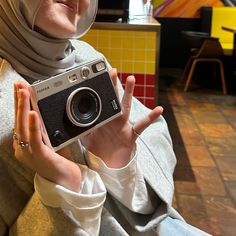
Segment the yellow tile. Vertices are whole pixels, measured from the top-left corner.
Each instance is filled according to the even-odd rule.
[[[141,49],[145,49],[146,45],[146,43],[144,39],[145,38],[136,38],[133,43],[134,43],[134,47],[137,48]]]
[[[148,37],[146,38],[155,39],[156,39],[156,32],[147,32],[146,36]]]
[[[122,53],[124,59],[127,60],[134,60],[134,51],[131,49],[132,50],[128,49],[124,49],[123,51],[123,55]]]
[[[112,68],[116,68],[118,72],[122,72],[121,71],[122,66],[120,61],[114,60],[108,60],[108,61],[112,67]]]
[[[122,35],[122,37],[127,38],[133,38],[135,34],[135,31],[121,31]]]
[[[145,69],[146,65],[145,67],[146,64],[143,62],[141,62],[135,61],[134,64],[134,72],[137,73],[145,73]]]
[[[145,65],[146,69],[146,73],[149,74],[155,74],[155,70],[156,70],[155,66],[155,62],[153,63],[146,63],[146,67]]]
[[[143,50],[138,50],[138,49],[134,51],[134,60],[137,61],[143,61],[144,63],[145,59],[145,51]]]
[[[110,38],[110,44],[112,48],[122,48],[122,38],[120,37],[116,38],[115,36],[114,38]]]
[[[117,38],[118,37],[122,37],[123,33],[123,31],[121,30],[109,30],[109,33],[110,37],[114,37]]]
[[[97,30],[98,37],[99,35],[100,37],[103,36],[101,37],[106,36],[108,37],[110,33],[110,30]]]
[[[123,48],[125,49],[130,48],[128,49],[134,48],[134,40],[131,38],[124,37],[123,40]]]
[[[99,46],[97,44],[97,39],[94,37],[85,37],[80,40],[82,40],[95,47]]]
[[[123,61],[122,64],[122,72],[127,73],[133,73],[133,62],[129,61]]]
[[[133,32],[133,36],[134,34],[136,38],[145,38],[147,34],[145,33],[147,32],[139,31],[131,31]]]
[[[98,46],[104,48],[108,48],[110,45],[110,41],[109,37],[98,37],[97,42],[98,40]]]
[[[113,60],[121,60],[122,50],[118,49],[115,49],[111,50],[110,54],[110,58]]]
[[[156,58],[156,51],[152,51],[146,50],[145,54],[146,62],[155,62]]]
[[[98,48],[97,50],[102,53],[105,57],[110,58],[111,51],[109,49],[105,48]]]
[[[156,39],[147,39],[146,42],[147,47],[150,51],[151,49],[154,50],[156,49]]]

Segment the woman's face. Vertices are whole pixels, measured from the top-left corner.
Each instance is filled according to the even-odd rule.
[[[78,20],[79,20],[81,16],[85,13],[90,3],[90,0],[42,0],[42,3],[37,13],[35,20],[35,25],[38,30],[42,32],[49,36],[57,38],[70,38],[76,33]]]

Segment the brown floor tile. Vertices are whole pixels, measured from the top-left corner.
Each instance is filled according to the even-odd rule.
[[[204,195],[221,196],[225,196],[226,192],[222,181],[216,168],[204,167],[192,167],[194,168],[184,167],[178,166],[175,171],[174,176],[176,187],[176,192],[179,194],[193,194]]]
[[[236,123],[235,118],[233,121],[229,121],[229,122],[236,131]]]
[[[235,207],[236,205],[236,181],[227,181],[225,182],[226,186],[227,190],[228,190],[229,194],[233,200],[234,202]]]
[[[205,143],[203,137],[201,133],[198,129],[194,127],[195,128],[190,128],[180,127],[179,130],[181,134],[182,139],[185,145],[205,145]]]
[[[214,167],[215,165],[215,164],[209,152],[206,147],[197,145],[195,146],[186,145],[186,149],[191,165],[191,166],[195,167],[199,166],[200,167]]]
[[[170,91],[168,93],[168,97],[171,105],[182,105],[182,106],[186,105],[186,103],[183,97],[178,91],[174,89],[170,89]]]
[[[231,125],[227,124],[199,124],[200,129],[202,133],[205,137],[216,138],[236,138],[236,133],[234,129],[233,129]]]
[[[215,157],[217,165],[224,180],[227,181],[236,181],[236,158],[220,157]]]
[[[182,145],[174,145],[174,149],[178,165],[179,166],[186,166],[191,167],[191,165],[188,154],[187,153],[186,148]]]
[[[176,74],[175,70],[171,70],[171,76],[167,77],[169,70],[165,70],[165,78],[160,82],[164,83],[164,88],[161,89],[161,96],[164,108],[167,107],[165,117],[169,126],[177,159],[177,164],[174,175],[175,185],[175,192],[174,205],[184,218],[191,224],[215,236],[231,236],[236,235],[236,166],[235,162],[236,158],[236,96],[227,95],[223,96],[221,91],[207,90],[203,88],[197,89],[190,89],[188,93],[183,92],[183,82],[177,80],[182,76]]]
[[[178,163],[178,165],[183,166],[191,166],[198,167],[196,166],[203,167],[213,167],[215,166],[215,162],[213,160],[208,150],[205,146],[197,145],[188,145],[184,146],[177,145],[176,144],[174,148]]]
[[[210,151],[213,156],[217,156],[228,157],[236,158],[236,138],[206,138],[206,141]]]
[[[209,197],[211,198],[206,198],[205,203],[209,221],[210,221],[212,231],[214,232],[214,236],[235,236],[236,232],[236,209],[234,205],[230,199],[229,198],[225,198]]]
[[[236,108],[234,107],[228,107],[224,108],[225,107],[221,108],[222,113],[226,116],[224,117],[228,117],[227,118],[232,120],[236,118]]]
[[[231,108],[228,108],[230,107],[224,108],[221,109],[222,113],[226,118],[228,121],[236,131],[236,108],[235,106]]]
[[[208,94],[208,102],[215,104],[215,105],[221,109],[227,107],[235,107],[236,101],[236,96],[230,96],[232,95],[225,96],[221,94],[222,95],[218,95]]]
[[[196,123],[201,124],[209,123],[210,124],[216,124],[218,123],[223,124],[227,124],[227,121],[225,117],[218,111],[209,111],[196,110],[192,111],[192,116],[193,116]]]
[[[201,102],[194,100],[196,101],[192,100],[188,100],[187,103],[189,106],[191,111],[199,110],[200,111],[216,111],[217,109],[216,105],[211,103],[204,103],[206,102],[202,103]]]
[[[175,108],[173,109],[174,111],[177,123],[179,128],[192,128],[190,129],[196,128],[197,130],[197,126],[192,116],[188,112],[182,111],[175,111],[179,108]]]
[[[192,225],[204,231],[209,233],[213,233],[211,227],[211,226],[206,209],[204,201],[201,196],[179,194],[178,197],[178,204],[179,208],[177,209],[182,216],[183,216],[187,223]]]

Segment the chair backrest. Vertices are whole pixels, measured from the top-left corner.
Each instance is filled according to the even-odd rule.
[[[218,58],[222,56],[223,56],[223,50],[220,43],[218,38],[205,38],[203,42],[201,47],[199,51],[195,57],[200,58]]]
[[[195,48],[200,49],[200,48],[202,44],[205,39],[210,37],[210,35],[208,33],[196,31],[181,31],[181,38],[186,46],[189,48]]]

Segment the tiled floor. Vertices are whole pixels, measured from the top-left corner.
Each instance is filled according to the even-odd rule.
[[[160,90],[158,100],[160,105],[164,107],[164,116],[167,120],[173,141],[178,163],[174,175],[176,188],[174,202],[175,207],[183,216],[187,222],[200,228],[216,236],[236,236],[236,96],[229,95],[225,96],[221,94],[221,91],[213,88],[207,90],[200,87],[192,90],[186,93],[183,92],[183,83],[178,79],[180,74],[179,70],[162,70],[160,74]]]

